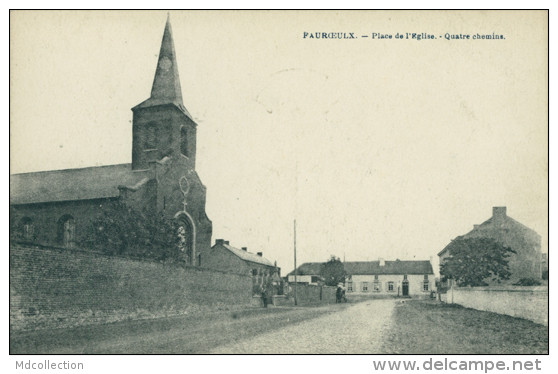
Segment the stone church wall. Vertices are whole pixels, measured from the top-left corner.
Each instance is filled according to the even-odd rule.
[[[30,204],[13,206],[13,211],[14,217],[12,217],[15,222],[19,222],[24,217],[32,218],[35,238],[32,240],[38,243],[42,243],[56,246],[62,244],[59,232],[60,219],[65,215],[69,215],[73,217],[75,222],[75,239],[77,243],[85,238],[89,232],[92,220],[103,212],[103,209],[110,204],[114,203],[117,199],[100,199],[58,202]]]
[[[131,318],[149,318],[188,313],[204,312],[250,306],[252,286],[250,277],[194,267],[181,267],[176,265],[114,257],[67,249],[10,245],[10,329],[21,330],[72,326],[115,321]]]

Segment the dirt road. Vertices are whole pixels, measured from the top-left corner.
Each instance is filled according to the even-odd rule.
[[[340,354],[348,353],[357,354],[381,353],[382,339],[383,334],[389,330],[391,317],[396,300],[391,299],[368,301],[352,305],[345,310],[287,326],[271,332],[262,334],[250,339],[243,340],[218,347],[208,353],[222,354],[229,353],[240,354],[244,353],[265,354],[295,354],[299,353]]]
[[[128,353],[133,354],[156,353],[201,354],[213,353],[266,354],[344,353],[423,354],[548,354],[548,327],[530,321],[436,302],[431,300],[380,300],[376,299],[344,304],[336,304],[312,307],[251,308],[240,311],[222,311],[200,315],[187,315],[148,320],[135,320],[73,328],[10,333],[10,354],[106,354]]]

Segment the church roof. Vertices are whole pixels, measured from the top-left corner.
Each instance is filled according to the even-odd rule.
[[[430,261],[405,261],[397,260],[395,261],[385,261],[384,265],[380,267],[380,261],[370,261],[344,262],[344,269],[348,275],[371,275],[394,274],[433,274],[433,269]],[[314,262],[312,263],[303,263],[297,270],[297,275],[316,275],[320,274],[323,263]],[[288,274],[290,275],[294,275],[294,271]]]
[[[186,108],[184,107],[178,70],[176,56],[172,34],[172,30],[169,17],[166,23],[162,41],[156,70],[151,92],[150,98],[131,109],[133,110],[162,105],[174,105],[191,119],[193,120]]]
[[[65,201],[86,200],[102,198],[118,197],[120,193],[118,187],[123,186],[132,187],[150,180],[150,171],[132,171],[131,164],[119,164],[104,166],[27,173],[21,174],[10,175],[10,204],[25,204],[51,202]]]
[[[224,247],[237,256],[243,260],[252,262],[265,265],[268,266],[275,266],[271,262],[263,257],[256,254],[233,247],[227,244],[222,244]]]

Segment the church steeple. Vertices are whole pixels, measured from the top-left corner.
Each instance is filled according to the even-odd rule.
[[[167,18],[150,97],[140,104],[132,108],[133,116],[132,170],[144,170],[150,167],[151,163],[159,161],[166,157],[170,157],[178,160],[191,170],[195,170],[197,125],[184,106],[183,101],[170,20]]]
[[[193,119],[184,106],[183,101],[174,45],[170,20],[170,15],[167,19],[163,36],[156,70],[151,92],[150,98],[138,105],[133,109],[138,109],[162,105],[172,104],[177,107],[189,117]]]

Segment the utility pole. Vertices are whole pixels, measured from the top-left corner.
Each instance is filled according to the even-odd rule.
[[[294,305],[297,306],[297,267],[296,248],[296,218],[294,221],[294,269],[295,267],[294,276],[295,281],[294,294]]]

